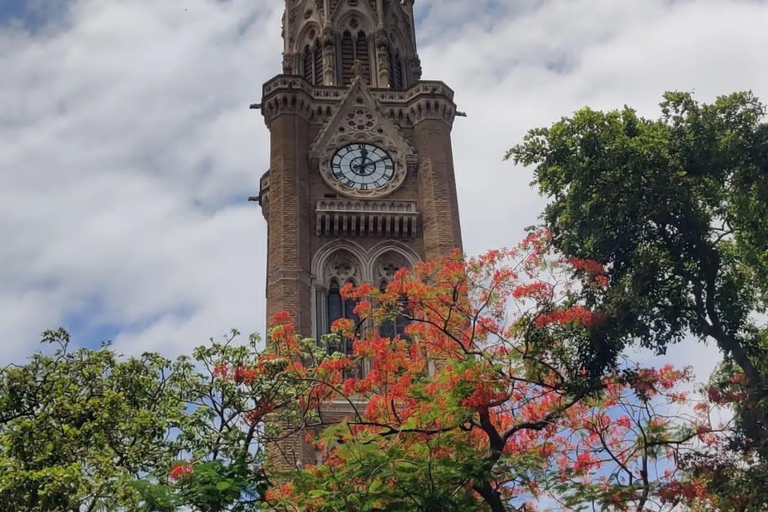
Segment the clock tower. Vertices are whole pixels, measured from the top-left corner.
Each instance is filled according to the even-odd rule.
[[[327,333],[333,320],[353,316],[353,306],[342,299],[340,290],[347,282],[384,285],[399,268],[450,254],[462,245],[450,130],[457,112],[452,90],[441,81],[422,80],[417,50],[413,0],[286,0],[283,28],[283,73],[265,83],[260,107],[271,135],[270,170],[261,178],[259,200],[268,225],[267,288],[267,315],[289,311],[300,334],[317,338]],[[279,448],[295,464],[315,463],[314,454],[298,439]],[[380,326],[393,336],[399,329],[397,325]]]

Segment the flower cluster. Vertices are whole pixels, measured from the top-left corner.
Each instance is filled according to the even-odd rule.
[[[174,481],[180,480],[192,474],[194,470],[194,465],[188,462],[183,461],[175,464],[173,466],[169,472],[169,478]]]

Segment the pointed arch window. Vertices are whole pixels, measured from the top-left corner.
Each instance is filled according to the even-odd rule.
[[[318,39],[313,45],[308,45],[305,49],[303,61],[303,75],[305,79],[313,85],[322,85],[323,76],[322,48]]]
[[[350,85],[354,77],[354,70],[355,62],[359,61],[362,67],[363,73],[363,77],[366,83],[370,83],[371,67],[370,45],[367,35],[362,31],[354,35],[347,31],[342,35],[341,48],[341,59],[342,63],[341,68],[342,80],[345,85]]]
[[[405,83],[404,64],[399,52],[399,50],[394,50],[390,49],[389,56],[390,88],[404,90],[406,85]]]
[[[352,299],[343,299],[341,292],[341,287],[335,278],[329,286],[327,298],[328,312],[328,323],[329,329],[337,320],[344,319],[354,320],[355,324],[359,324],[359,318],[354,311],[359,301]]]

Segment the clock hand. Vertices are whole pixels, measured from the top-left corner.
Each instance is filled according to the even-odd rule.
[[[383,158],[381,159],[376,161],[372,161],[355,166],[352,167],[353,172],[358,173],[363,170],[367,167],[381,162],[387,160],[387,158]]]
[[[372,161],[365,164],[361,164],[358,168],[358,170],[371,165],[374,165],[381,162],[385,161],[389,159],[387,156],[376,161]]]

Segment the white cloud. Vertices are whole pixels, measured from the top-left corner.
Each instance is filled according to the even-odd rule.
[[[73,2],[68,23],[30,35],[11,25],[0,31],[0,57],[4,63],[0,94],[0,199],[3,211],[0,232],[5,243],[0,258],[0,298],[3,320],[0,360],[30,351],[43,328],[56,326],[71,317],[86,315],[92,324],[116,326],[121,332],[117,339],[127,351],[158,349],[179,351],[235,326],[247,331],[263,326],[264,223],[258,208],[244,201],[258,189],[258,178],[268,166],[268,137],[260,116],[247,108],[260,97],[260,85],[279,68],[281,2],[216,2],[201,0],[178,2],[81,0]]]
[[[258,189],[258,179],[268,166],[268,134],[259,115],[246,107],[260,98],[262,83],[280,70],[280,0],[188,0],[184,2],[148,0],[71,0],[69,18],[30,35],[15,24],[0,25],[0,211],[0,283],[0,362],[31,351],[41,329],[55,326],[72,316],[88,316],[93,323],[117,326],[121,349],[180,351],[236,326],[245,332],[264,329],[265,224],[257,207],[243,202]],[[471,117],[457,119],[454,146],[466,248],[472,253],[517,242],[525,226],[533,224],[544,203],[529,186],[530,172],[501,161],[504,152],[532,127],[546,124],[587,104],[599,108],[618,108],[627,103],[652,116],[664,89],[696,90],[700,99],[747,88],[768,99],[768,63],[763,54],[768,44],[768,4],[762,1],[718,0],[482,0],[420,0],[416,5],[422,16],[419,31],[425,78],[442,79],[456,90],[459,107]],[[717,357],[709,351],[704,367]]]

